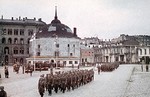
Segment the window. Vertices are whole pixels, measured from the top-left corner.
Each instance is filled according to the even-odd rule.
[[[14,35],[18,35],[18,29],[14,29]]]
[[[28,38],[27,43],[28,45],[30,42],[30,38]]]
[[[40,52],[37,52],[37,56],[40,56]]]
[[[10,48],[6,47],[4,49],[4,54],[9,54],[9,49]]]
[[[70,53],[70,56],[73,56],[73,53]]]
[[[85,62],[87,62],[87,58],[86,57]]]
[[[20,40],[20,44],[24,44],[24,39],[22,37]]]
[[[20,54],[24,54],[24,48],[22,48],[24,47],[20,48]]]
[[[142,49],[140,49],[140,55],[142,55]]]
[[[40,52],[40,45],[38,44],[37,52],[41,53]]]
[[[78,61],[75,61],[75,64],[78,64]]]
[[[2,43],[5,44],[6,43],[6,39],[4,38],[2,38]]]
[[[38,45],[38,49],[40,49],[40,45]]]
[[[29,54],[29,48],[27,48],[27,54]]]
[[[16,37],[14,40],[14,44],[17,44],[18,43],[18,39]]]
[[[8,35],[12,35],[12,29],[8,29]]]
[[[28,36],[32,36],[33,34],[33,29],[28,29]]]
[[[24,29],[20,29],[20,35],[24,35]]]
[[[69,43],[68,46],[69,47],[70,47]]]
[[[59,44],[56,44],[56,48],[59,48]]]
[[[66,63],[66,61],[63,61],[64,66]]]
[[[84,59],[82,57],[82,62],[84,62]]]
[[[147,53],[145,48],[145,50],[145,56]]]
[[[2,29],[3,32],[2,35],[6,35],[6,29]]]
[[[16,46],[14,49],[14,54],[18,54],[18,48]]]
[[[8,40],[8,44],[11,44],[12,43],[12,39],[10,37]]]
[[[53,56],[58,57],[59,55],[59,51],[55,51],[55,55]]]
[[[72,64],[72,61],[69,61],[69,64]]]

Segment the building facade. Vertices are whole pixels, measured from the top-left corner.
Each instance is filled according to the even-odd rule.
[[[60,20],[58,20],[57,14],[57,10],[55,10],[55,15],[54,20],[51,21],[51,23],[45,26],[35,35],[35,39],[32,40],[31,43],[30,49],[32,57],[27,58],[27,62],[29,62],[32,64],[34,64],[36,62],[48,62],[48,63],[52,62],[63,64],[67,66],[73,66],[71,65],[77,66],[80,62],[80,39],[77,35],[77,32],[75,27],[72,33],[72,31],[69,27],[64,24],[62,24]]]
[[[94,63],[94,49],[90,48],[83,48],[85,49],[81,49],[81,60],[80,61],[82,65],[87,65],[93,63]]]
[[[0,52],[0,61],[1,63],[11,65],[15,63],[16,62],[18,62],[22,64],[25,63],[26,58],[29,57],[29,41],[33,33],[37,32],[41,27],[45,25],[45,24],[41,19],[37,20],[35,18],[33,19],[28,19],[27,17],[22,19],[21,18],[21,17],[14,19],[13,17],[10,19],[5,19],[4,20],[3,15],[0,20]]]
[[[102,41],[100,42],[99,40],[99,45],[94,46],[91,48],[89,49],[93,49],[94,55],[94,62],[92,63],[98,63],[109,62],[113,62],[117,61],[121,63],[139,63],[141,61],[142,57],[146,56],[150,57],[150,46],[147,44],[149,44],[149,40],[147,38],[148,37],[150,36],[146,36],[146,37],[146,39],[144,35],[143,35],[136,36],[132,36],[121,34],[123,35],[121,35],[117,38],[107,41]],[[91,44],[95,44],[97,43],[93,43]],[[140,40],[139,37],[139,36],[140,36]],[[142,41],[145,40],[144,42]],[[142,40],[141,38],[142,36]],[[84,43],[83,41],[82,43]]]

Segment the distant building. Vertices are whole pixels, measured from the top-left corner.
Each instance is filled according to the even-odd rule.
[[[62,24],[60,20],[58,20],[57,13],[57,8],[55,11],[55,15],[54,20],[51,21],[51,23],[45,26],[39,31],[37,33],[35,36],[35,39],[31,40],[30,53],[32,56],[28,58],[27,57],[27,62],[29,62],[32,64],[34,64],[36,62],[55,62],[56,64],[61,63],[59,64],[63,64],[67,66],[73,66],[71,65],[77,66],[80,62],[80,39],[77,35],[77,32],[75,27],[72,33],[72,31],[69,27],[63,24]]]
[[[139,42],[145,46],[150,46],[150,36],[146,35],[134,35],[134,36]]]
[[[20,62],[21,64],[25,63],[25,58],[29,57],[29,41],[32,35],[40,29],[45,24],[41,19],[37,20],[35,18],[33,19],[28,19],[27,17],[22,19],[21,18],[21,17],[14,19],[13,17],[10,19],[5,19],[4,20],[3,15],[0,20],[0,62],[3,62],[5,64],[11,65],[16,62]]]
[[[82,65],[87,65],[89,62],[89,64],[94,63],[94,49],[90,48],[84,48],[86,49],[81,49],[81,61],[80,61]]]

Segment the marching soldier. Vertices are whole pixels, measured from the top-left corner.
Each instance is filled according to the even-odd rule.
[[[70,91],[71,83],[71,74],[68,74],[67,79],[67,85],[66,86],[68,91]]]
[[[94,79],[94,70],[92,69],[90,70],[79,70],[64,72],[58,72],[54,75],[52,74],[47,74],[45,78],[44,77],[43,75],[39,80],[39,84],[38,86],[40,95],[42,96],[40,97],[43,97],[45,90],[44,91],[45,85],[46,83],[46,88],[48,91],[49,95],[52,95],[52,91],[53,89],[55,93],[58,93],[58,90],[62,91],[62,93],[65,93],[66,89],[69,91],[70,91],[71,87],[73,91],[74,89],[79,87],[80,86],[84,84],[86,84],[90,82]]]
[[[66,89],[67,80],[65,74],[61,79],[62,83],[61,84],[62,92],[64,93]]]
[[[48,77],[48,89],[49,95],[52,95],[53,84],[54,82],[53,77],[54,76],[50,75]]]
[[[45,74],[41,75],[38,83],[38,87],[39,93],[41,96],[42,97],[44,96],[45,88],[45,82],[44,75]]]
[[[58,92],[59,84],[59,79],[55,74],[54,79],[54,90],[56,94]]]

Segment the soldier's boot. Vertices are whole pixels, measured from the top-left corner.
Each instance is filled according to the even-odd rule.
[[[59,92],[58,91],[58,87],[55,87],[55,93]]]
[[[52,94],[52,89],[48,89],[48,92],[51,97]]]
[[[70,86],[68,86],[68,91],[70,91]]]
[[[41,97],[43,97],[45,95],[42,93],[40,93]]]
[[[62,92],[65,93],[65,89],[63,87]]]
[[[72,86],[72,90],[74,90],[74,86]]]

